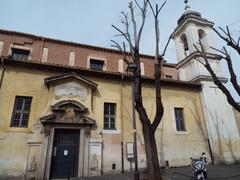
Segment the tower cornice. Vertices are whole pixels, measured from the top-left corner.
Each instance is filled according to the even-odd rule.
[[[198,58],[201,57],[200,53],[196,52],[194,52],[192,53],[181,61],[176,65],[176,69],[180,69],[182,67],[190,61],[195,61],[194,58]],[[221,58],[221,56],[216,56],[216,54],[207,53],[207,58],[209,59],[216,60],[220,60]]]
[[[206,26],[213,27],[214,25],[214,23],[210,21],[209,21],[206,19],[193,17],[189,17],[185,19],[179,24],[178,25],[175,29],[172,35],[173,40],[183,29],[184,29],[186,25],[190,23],[194,23],[202,26]]]

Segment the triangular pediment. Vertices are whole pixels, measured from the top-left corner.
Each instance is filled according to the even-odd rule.
[[[55,84],[60,84],[65,82],[69,82],[70,81],[75,80],[79,81],[85,85],[92,88],[92,89],[96,89],[98,85],[94,82],[74,72],[70,72],[72,73],[68,73],[57,75],[51,76],[44,79],[45,85],[50,86],[54,84],[57,85]]]

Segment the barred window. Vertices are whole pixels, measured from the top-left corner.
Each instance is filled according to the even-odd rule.
[[[94,70],[103,71],[104,61],[94,59],[90,59],[90,69]]]
[[[21,49],[12,48],[12,54],[11,55],[12,59],[17,60],[27,60],[30,53],[30,51],[29,50],[25,50]]]
[[[171,75],[165,75],[165,78],[168,79],[173,79],[173,76]]]
[[[175,115],[176,127],[177,131],[186,131],[184,120],[183,112],[183,108],[174,108]]]
[[[116,126],[115,121],[116,116],[115,118],[116,104],[114,103],[104,103],[104,129],[110,129],[108,130],[116,129],[115,124]]]
[[[11,122],[11,127],[26,127],[28,126],[28,122],[30,111],[31,104],[32,98],[33,97],[17,96],[16,96],[14,105],[12,117]]]

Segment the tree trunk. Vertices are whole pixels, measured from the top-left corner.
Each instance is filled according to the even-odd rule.
[[[151,126],[145,125],[143,127],[143,132],[145,144],[146,156],[148,167],[148,180],[162,180],[162,176],[161,175],[159,162],[158,158],[157,147],[155,139],[155,131],[152,130]]]

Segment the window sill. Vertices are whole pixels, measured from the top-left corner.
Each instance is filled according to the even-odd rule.
[[[188,131],[176,131],[176,134],[179,135],[187,135],[188,133]]]
[[[112,129],[108,129],[110,130],[104,129],[102,131],[103,134],[119,134],[122,132],[118,129],[114,129],[116,130]]]

